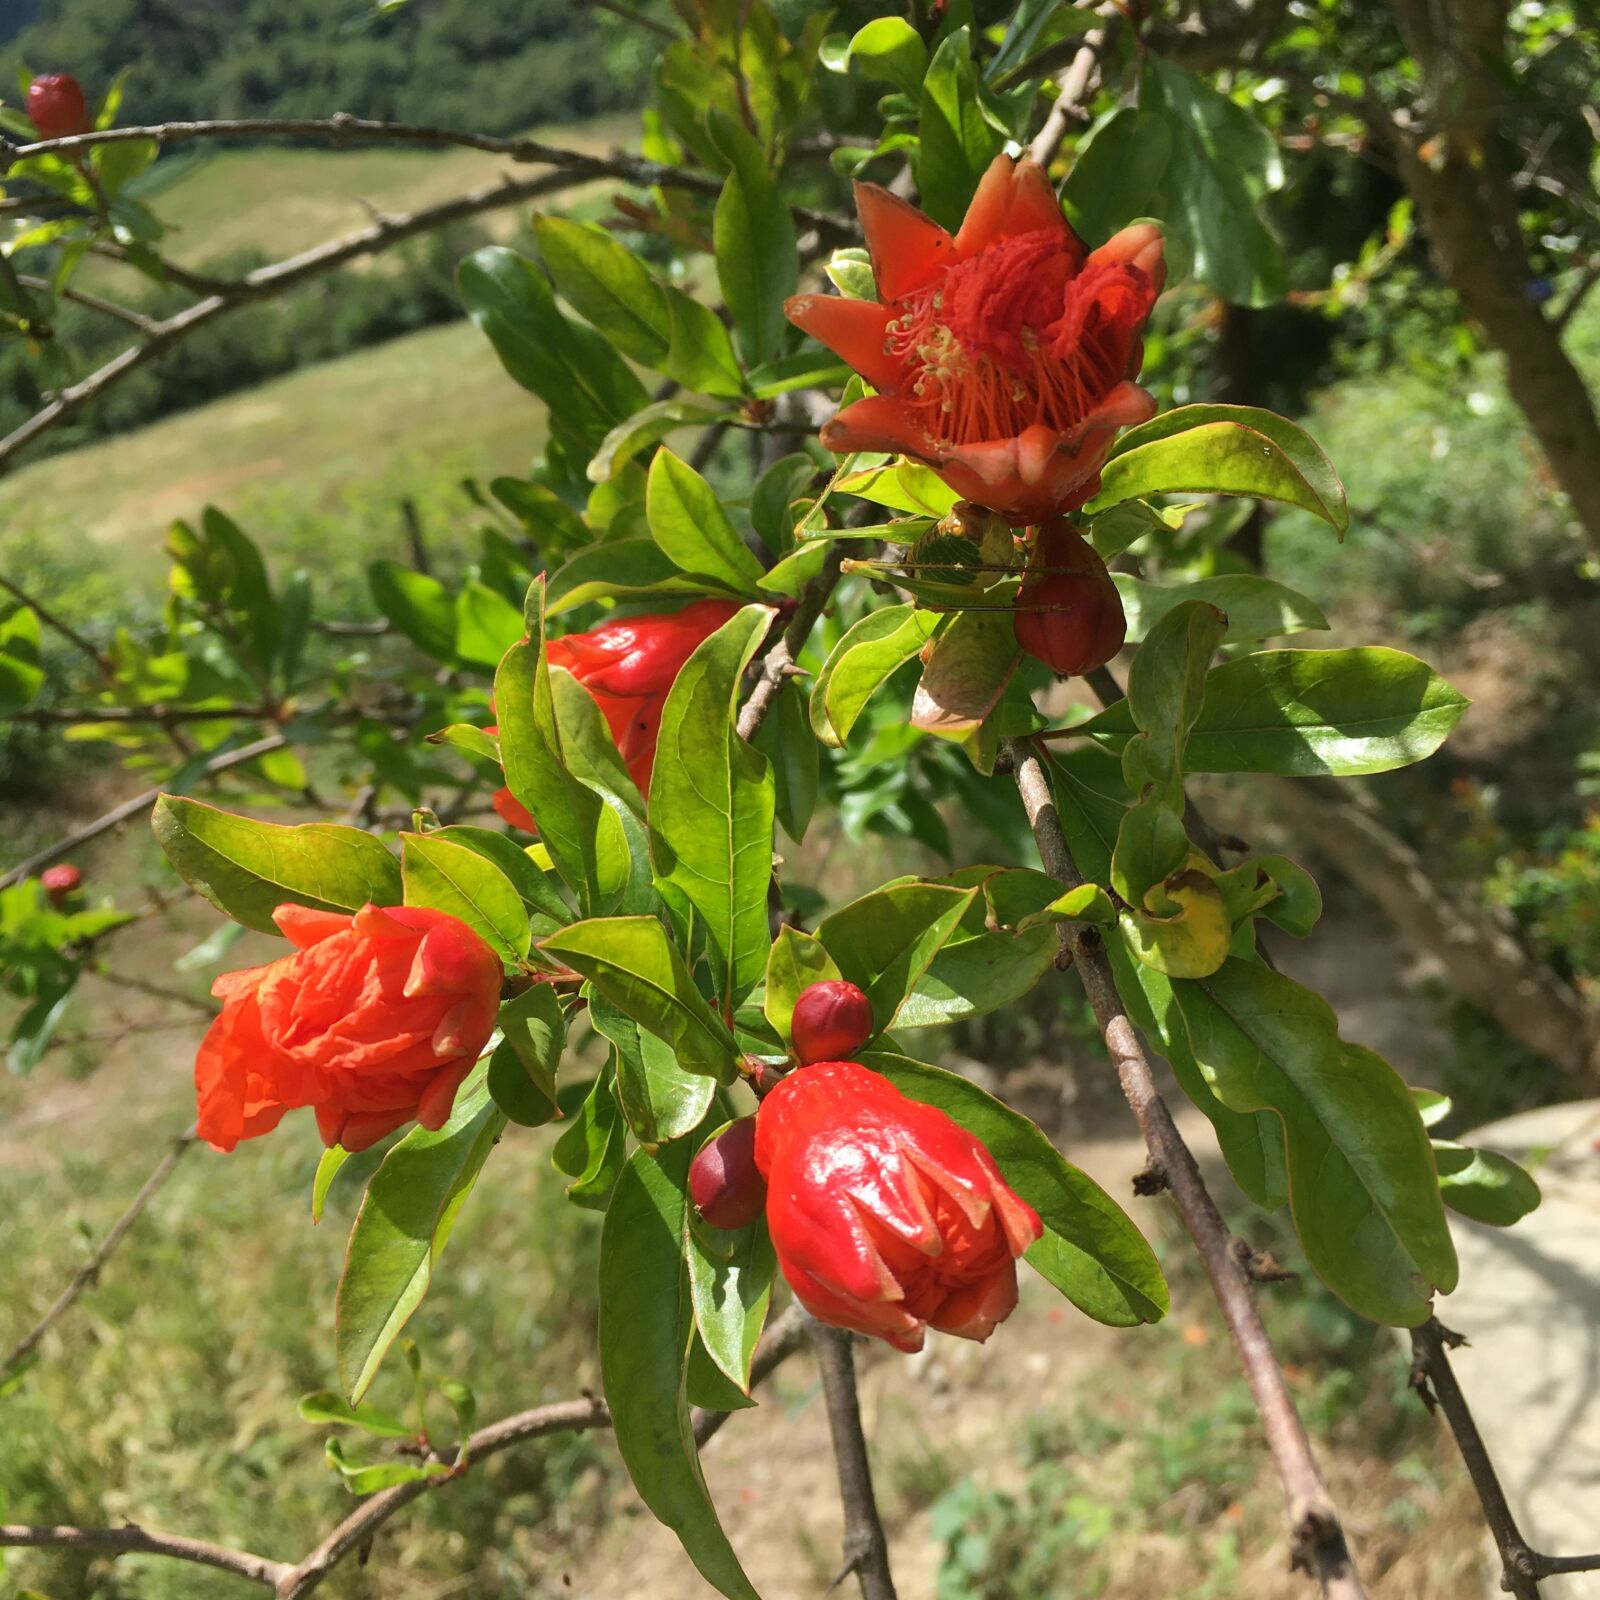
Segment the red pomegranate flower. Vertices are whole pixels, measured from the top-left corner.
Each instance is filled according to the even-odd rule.
[[[460,1086],[494,1029],[502,978],[501,963],[487,944],[462,921],[439,911],[415,907],[365,907],[352,916],[284,903],[272,918],[297,951],[262,967],[224,974],[212,986],[224,1005],[197,1054],[198,1132],[219,1151],[273,1130],[287,1110],[311,1105],[325,1143],[359,1151],[412,1119],[433,1130],[446,1122]]]
[[[647,794],[665,700],[676,677],[696,648],[741,609],[737,602],[703,598],[674,613],[645,614],[609,622],[587,632],[548,641],[545,655],[550,666],[566,668],[582,683],[604,715],[627,769],[641,795]],[[530,834],[538,831],[533,817],[504,786],[492,798],[493,807],[504,821]]]
[[[1066,221],[1042,167],[1001,155],[990,165],[955,236],[911,205],[874,184],[856,184],[858,210],[880,297],[878,302],[812,294],[788,301],[788,318],[844,358],[878,391],[842,410],[821,432],[830,450],[899,452],[930,465],[960,496],[1002,513],[1017,526],[1081,505],[1098,491],[1100,470],[1116,430],[1154,415],[1155,400],[1132,382],[1143,360],[1142,330],[1164,280],[1163,241],[1154,223],[1134,223],[1088,254]]]
[[[835,1061],[798,1068],[762,1099],[757,1115],[755,1163],[768,1182],[767,1221],[781,1270],[803,1306],[824,1323],[884,1338],[900,1350],[920,1349],[927,1326],[982,1342],[1013,1309],[1017,1298],[1015,1259],[1043,1233],[1039,1216],[1008,1187],[983,1144],[940,1110],[909,1099],[880,1075],[856,1063]]]

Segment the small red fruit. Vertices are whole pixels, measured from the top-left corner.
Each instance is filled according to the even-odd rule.
[[[81,886],[82,874],[79,868],[70,864],[60,864],[46,869],[40,876],[40,882],[52,904],[59,907],[66,898]]]
[[[858,987],[846,981],[828,981],[810,985],[798,998],[792,1015],[791,1034],[795,1056],[802,1064],[849,1059],[875,1032],[870,1001]]]
[[[753,1223],[765,1212],[766,1184],[755,1164],[756,1118],[747,1117],[732,1122],[697,1153],[689,1170],[690,1194],[701,1216],[711,1226],[727,1229],[738,1229]]]
[[[65,72],[37,76],[29,86],[26,97],[26,114],[44,139],[62,138],[90,132],[92,123],[84,91],[75,77]]]
[[[1124,645],[1127,621],[1118,592],[1100,556],[1065,518],[1054,518],[1040,526],[1029,570],[1017,594],[1014,615],[1014,634],[1021,647],[1062,676],[1081,675],[1108,663]]]

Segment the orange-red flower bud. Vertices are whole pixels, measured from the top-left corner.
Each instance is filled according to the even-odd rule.
[[[843,981],[827,981],[809,985],[798,997],[791,1019],[791,1035],[795,1057],[802,1063],[849,1059],[875,1032],[869,998],[856,985]]]
[[[416,907],[365,907],[353,915],[280,905],[272,918],[297,951],[262,967],[222,975],[211,991],[226,1003],[201,1044],[196,1063],[199,1134],[220,1151],[270,1131],[288,1109],[312,1106],[325,1143],[359,1151],[412,1119],[433,1130],[446,1122],[460,1084],[479,1057],[495,1025],[502,979],[500,959],[472,929],[447,913]]]
[[[1005,1183],[984,1145],[940,1110],[908,1099],[883,1077],[856,1063],[837,1061],[802,1067],[781,1081],[762,1101],[757,1115],[756,1164],[768,1182],[767,1219],[780,1268],[802,1305],[827,1324],[881,1337],[902,1351],[918,1350],[928,1326],[982,1342],[1014,1308],[1017,1296],[1015,1260],[1043,1232],[1039,1217]]]
[[[67,897],[81,886],[82,874],[79,868],[69,863],[63,863],[47,868],[41,873],[39,881],[51,903],[59,907]]]
[[[68,72],[36,76],[28,86],[25,104],[26,113],[43,139],[52,139],[73,136],[91,131],[92,123],[85,94],[78,80]]]
[[[1153,398],[1133,383],[1143,359],[1142,330],[1164,280],[1163,236],[1152,223],[1134,223],[1090,253],[1069,227],[1042,166],[1001,155],[990,165],[955,236],[888,190],[858,182],[855,196],[880,298],[877,302],[818,295],[794,296],[786,307],[789,318],[848,361],[876,391],[841,411],[821,432],[822,443],[834,451],[890,451],[927,463],[962,497],[1000,512],[1018,526],[1085,503],[1098,490],[1100,470],[1118,428],[1146,420],[1156,411]]]
[[[1063,518],[1055,518],[1040,527],[1027,573],[1015,597],[1014,636],[1025,650],[1063,676],[1083,674],[1110,661],[1122,647],[1126,634],[1126,619],[1118,591],[1097,551]]]
[[[689,1169],[690,1194],[702,1218],[712,1226],[728,1229],[742,1228],[756,1221],[764,1210],[767,1186],[755,1163],[756,1120],[751,1116],[733,1121],[699,1150]]]

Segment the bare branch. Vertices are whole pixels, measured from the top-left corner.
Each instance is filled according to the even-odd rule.
[[[813,1321],[809,1333],[820,1371],[845,1516],[844,1561],[835,1585],[851,1572],[856,1573],[863,1600],[897,1600],[888,1562],[887,1541],[878,1511],[858,1401],[851,1336],[848,1332]]]
[[[77,303],[127,324],[148,335],[158,326],[158,320],[89,292],[69,286],[55,288],[49,279],[28,274],[18,274],[18,281],[30,289],[53,292],[61,298]]]
[[[1574,285],[1560,309],[1552,315],[1552,325],[1558,336],[1563,333],[1589,292],[1600,279],[1600,256],[1590,261]]]
[[[10,887],[114,827],[148,809],[165,790],[159,786],[139,793],[68,836],[24,859],[0,878],[0,889]],[[281,734],[275,734],[217,756],[206,764],[204,773],[213,775],[241,765],[286,745],[289,741]]]
[[[1250,1387],[1285,1492],[1294,1564],[1315,1575],[1329,1600],[1361,1600],[1365,1593],[1350,1556],[1338,1512],[1329,1494],[1251,1294],[1248,1279],[1231,1247],[1229,1232],[1203,1180],[1200,1169],[1158,1091],[1148,1058],[1123,1006],[1097,929],[1071,925],[1065,935],[1125,1094],[1204,1266]],[[1030,743],[1012,738],[1006,746],[1045,870],[1070,887],[1085,881],[1072,858],[1040,757]]]
[[[151,1200],[168,1179],[196,1138],[196,1129],[192,1126],[177,1138],[122,1214],[37,1323],[12,1348],[0,1363],[0,1381],[4,1380],[30,1356],[47,1332],[89,1286],[95,1283],[103,1266]],[[141,1532],[136,1530],[108,1530],[113,1533],[124,1531]],[[255,1562],[261,1558],[242,1557]],[[0,1545],[8,1542],[0,1536]],[[187,1559],[205,1559],[196,1555]]]
[[[832,541],[821,570],[806,586],[788,626],[762,659],[755,685],[738,714],[737,731],[740,737],[748,741],[754,738],[784,683],[839,580],[844,541]]]
[[[671,41],[676,41],[684,36],[655,19],[621,4],[616,0],[576,0],[581,7],[606,11],[632,24]]]
[[[0,586],[22,604],[35,612],[39,620],[66,639],[94,664],[97,674],[104,675],[106,667],[104,658],[91,642],[42,603],[0,572]]]
[[[162,1555],[218,1569],[269,1586],[274,1586],[288,1569],[284,1564],[247,1552],[234,1550],[183,1537],[154,1533],[132,1524],[113,1528],[84,1528],[65,1526],[0,1525],[0,1547],[66,1548],[102,1552],[111,1555],[136,1553]]]
[[[130,706],[42,707],[11,713],[7,720],[43,727],[97,723],[147,723],[161,725],[228,720],[273,720],[274,708],[248,705],[231,705],[207,707],[168,706],[153,704],[148,706]]]

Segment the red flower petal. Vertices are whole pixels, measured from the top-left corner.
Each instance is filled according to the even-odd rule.
[[[857,182],[854,187],[859,219],[872,265],[880,299],[886,302],[900,300],[907,294],[926,285],[956,259],[955,239],[944,228],[909,203],[876,184]]]
[[[786,318],[835,352],[877,389],[892,386],[902,375],[902,362],[883,350],[892,308],[879,303],[840,296],[800,295],[789,298],[785,305]]]

